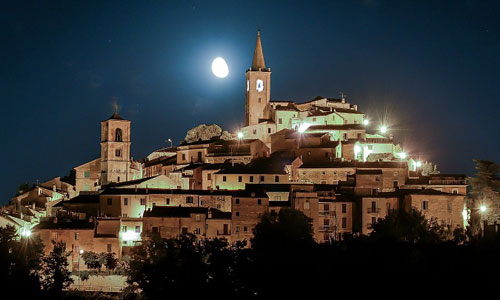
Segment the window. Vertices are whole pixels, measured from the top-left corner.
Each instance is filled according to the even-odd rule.
[[[193,197],[191,196],[187,196],[186,198],[186,202],[187,204],[191,204],[195,201],[193,201]]]
[[[185,161],[186,160],[186,156],[184,152],[182,155],[182,160]]]
[[[375,176],[375,181],[378,182],[380,181],[380,177],[379,176]]]
[[[238,182],[242,182],[242,176],[238,176]]]
[[[84,176],[85,178],[89,178],[90,176],[90,171],[84,171]]]
[[[125,219],[126,217],[127,219],[128,215],[127,213],[123,213],[122,215]]]
[[[271,131],[271,128],[268,128],[268,132],[270,135]]]
[[[128,198],[124,198],[124,206],[128,206]]]
[[[226,176],[223,176],[223,182],[226,182],[227,179]]]
[[[195,216],[195,220],[199,222],[201,220],[201,216],[199,214]]]
[[[304,202],[304,209],[306,210],[310,209],[310,205],[309,201],[305,201],[307,202]]]
[[[258,199],[257,204],[260,205],[262,204],[262,199]]]
[[[260,104],[261,102],[261,98],[259,96],[258,101]]]
[[[75,240],[79,240],[79,233],[77,232],[74,233],[74,238]]]
[[[158,233],[159,232],[158,227],[152,227],[152,232],[154,233]]]
[[[256,135],[257,132],[255,128],[253,131],[254,136],[255,135]]]
[[[138,225],[139,226],[135,226],[135,231],[136,233],[140,233],[140,226]]]
[[[347,219],[346,217],[342,217],[342,228],[345,229],[347,228]]]
[[[372,201],[371,204],[371,210],[374,211],[376,210],[376,201]]]
[[[254,182],[254,177],[252,176],[250,176],[249,179],[250,182]]]
[[[275,176],[275,182],[279,182],[279,176]]]
[[[122,226],[122,232],[127,232],[127,226]]]
[[[207,176],[207,180],[211,180],[211,173],[208,173]]]
[[[265,181],[265,177],[264,176],[260,176],[260,181]]]
[[[112,206],[112,198],[108,198],[107,200],[107,204],[108,206]]]
[[[323,207],[324,212],[325,211],[329,211],[329,204],[324,204]]]
[[[240,216],[240,213],[239,212],[235,212],[235,216]]]
[[[330,220],[328,219],[324,219],[323,222],[324,227],[325,226],[329,226],[330,224]]]
[[[240,204],[240,199],[238,198],[235,199],[235,204]]]
[[[458,189],[452,189],[452,194],[458,194]]]
[[[120,177],[118,176],[117,178],[117,182],[120,182]]]
[[[122,140],[122,130],[119,128],[117,128],[115,132],[115,141],[118,142],[122,142],[123,138]]]
[[[316,118],[313,118],[312,121],[315,122],[316,122]]]
[[[170,205],[170,198],[166,198],[166,205]]]
[[[347,213],[347,204],[343,203],[342,206],[342,213]]]
[[[115,152],[115,156],[117,157],[121,157],[121,149],[116,149]]]
[[[427,200],[423,200],[422,203],[422,210],[427,210],[428,208],[428,202]]]
[[[247,232],[248,230],[247,226],[244,226],[243,229],[244,232]]]
[[[240,229],[239,225],[238,227],[237,225],[235,229],[236,233],[239,233]]]
[[[110,253],[112,252],[112,244],[107,244],[107,252]]]
[[[357,134],[357,139],[360,140],[361,140],[362,136],[362,134],[360,133]]]
[[[197,161],[200,162],[202,161],[202,152],[198,152],[197,155]]]
[[[145,206],[146,204],[146,199],[145,198],[141,198],[140,201],[140,205],[141,205]]]
[[[393,182],[393,186],[394,188],[398,188],[399,187],[399,183],[398,180],[394,180]]]
[[[282,124],[282,118],[279,118],[278,120],[278,124]]]
[[[373,150],[373,145],[368,145],[368,150]]]
[[[200,234],[201,233],[201,229],[199,227],[197,228],[196,228],[194,233],[196,234]]]

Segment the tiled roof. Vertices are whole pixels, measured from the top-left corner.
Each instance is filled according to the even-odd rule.
[[[47,221],[43,221],[34,227],[34,230],[53,229],[94,229],[94,224],[85,220],[80,220],[60,219],[62,220],[57,220],[56,224],[53,220]]]
[[[144,211],[144,218],[153,217],[168,217],[189,218],[191,214],[203,214],[208,215],[209,209],[202,207],[188,207],[166,206],[155,206],[150,210]],[[211,219],[231,219],[231,212],[223,212],[217,209],[210,209],[211,215]]]

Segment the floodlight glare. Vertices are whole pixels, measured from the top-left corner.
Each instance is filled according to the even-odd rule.
[[[381,126],[380,128],[380,132],[382,133],[386,133],[388,130],[387,126],[383,125],[385,126]]]
[[[402,152],[398,153],[399,158],[402,159],[406,159],[407,158],[407,154],[405,152]]]
[[[303,133],[309,128],[310,124],[306,123],[302,123],[299,127],[298,129],[299,133]]]
[[[238,132],[237,135],[237,137],[240,139],[244,137],[242,136],[244,136],[242,132]]]
[[[487,209],[486,205],[480,205],[479,209],[481,213],[483,213],[487,211]]]
[[[370,120],[366,119],[363,121],[363,123],[365,126],[369,125],[369,121]]]
[[[419,168],[422,166],[422,162],[421,161],[417,161],[416,163],[416,167]]]

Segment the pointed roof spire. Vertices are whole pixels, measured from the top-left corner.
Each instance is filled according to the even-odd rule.
[[[256,45],[253,58],[251,70],[258,70],[260,69],[264,70],[266,69],[262,46],[260,34],[260,28],[258,31]]]

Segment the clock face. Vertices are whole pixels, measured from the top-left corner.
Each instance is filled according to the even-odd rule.
[[[246,89],[248,93],[250,86],[249,80],[247,80],[247,84]]]
[[[262,80],[258,79],[257,81],[256,79],[256,90],[259,92],[263,91],[264,87],[264,84]]]

